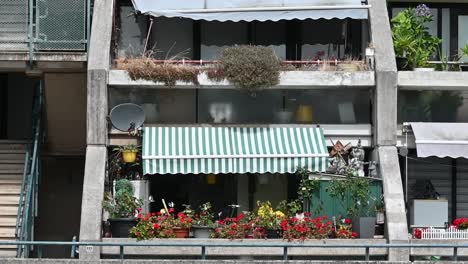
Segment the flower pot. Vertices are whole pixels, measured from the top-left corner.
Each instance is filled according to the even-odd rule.
[[[271,239],[276,239],[281,238],[280,230],[274,229],[266,229],[266,238]]]
[[[468,71],[468,64],[462,64],[459,66],[460,70],[461,71]]]
[[[409,69],[408,68],[408,59],[405,57],[396,57],[397,70],[401,71]]]
[[[286,124],[291,122],[293,115],[294,114],[290,111],[279,111],[275,113],[275,117],[276,121],[277,122],[281,124]]]
[[[194,238],[210,238],[211,232],[212,230],[213,229],[207,226],[192,226],[192,230],[193,232]]]
[[[137,224],[137,220],[134,218],[109,218],[108,221],[110,225],[110,230],[112,237],[117,238],[125,238],[129,237],[129,231]]]
[[[189,229],[187,228],[179,228],[175,227],[177,228],[173,228],[174,233],[176,238],[188,238],[189,236]]]
[[[424,72],[431,72],[435,71],[435,68],[414,68],[413,71]]]
[[[376,217],[354,217],[352,223],[352,228],[353,232],[357,232],[359,236],[359,238],[373,238],[375,233]]]
[[[124,151],[126,152],[122,152],[122,157],[124,162],[127,163],[134,163],[136,161],[137,153],[138,152],[128,151]]]

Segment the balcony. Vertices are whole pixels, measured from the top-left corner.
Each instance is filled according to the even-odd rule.
[[[90,28],[91,0],[81,0],[69,2],[65,9],[62,1],[55,0],[49,1],[18,0],[16,1],[3,1],[0,5],[0,38],[0,61],[70,61],[81,62],[86,61],[86,54]]]

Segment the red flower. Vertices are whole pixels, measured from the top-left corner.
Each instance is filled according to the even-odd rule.
[[[142,218],[142,214],[140,212],[137,216],[137,218],[141,219]]]
[[[306,217],[310,217],[311,215],[311,213],[309,212],[305,212],[304,215]]]
[[[140,212],[142,211],[142,208],[137,208],[137,211]]]
[[[328,220],[328,216],[327,215],[323,215],[322,218],[326,220],[327,218]]]
[[[225,221],[221,220],[219,220],[218,223],[220,225],[224,225],[225,223]]]
[[[359,235],[355,232],[352,232],[351,236],[353,237],[351,238],[357,238],[358,236]]]
[[[236,220],[239,221],[243,219],[245,215],[243,214],[245,213],[241,213],[237,216]]]
[[[169,213],[173,213],[174,212],[174,208],[169,208],[168,211]]]
[[[345,220],[345,224],[349,225],[350,224],[352,223],[351,219],[347,218]]]
[[[422,230],[418,228],[417,227],[414,231],[414,237],[418,239],[421,239],[422,237]]]
[[[156,215],[159,216],[161,215],[161,212],[157,212]]]
[[[156,216],[156,213],[153,212],[152,214],[151,212],[151,216]]]
[[[159,230],[160,229],[160,225],[157,223],[156,223],[153,225],[154,229]]]
[[[135,235],[138,237],[141,235],[140,232],[136,232]]]

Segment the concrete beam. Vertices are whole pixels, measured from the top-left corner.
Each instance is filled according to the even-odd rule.
[[[371,7],[369,11],[369,17],[372,43],[375,49],[376,89],[374,99],[374,131],[375,144],[379,146],[392,146],[396,144],[397,107],[397,71],[390,25],[387,9],[387,5],[386,1],[376,0],[368,0]]]
[[[61,62],[87,62],[87,52],[33,52],[33,61],[39,61],[46,62],[44,61]],[[27,50],[23,52],[0,52],[0,61],[29,61],[29,54]]]
[[[302,89],[312,89],[325,88],[329,89],[350,88],[363,88],[375,86],[375,75],[373,71],[344,72],[340,71],[282,71],[280,77],[280,84],[269,89],[273,89],[293,88]],[[155,88],[161,89],[162,88],[174,89],[174,87],[168,87],[161,83],[156,83],[152,81],[142,80],[132,80],[126,71],[122,70],[111,70],[109,73],[109,84],[110,86]],[[176,88],[206,88],[229,89],[235,88],[227,81],[217,82],[209,80],[205,73],[201,73],[198,77],[200,85],[195,87],[192,83],[177,82]]]
[[[462,90],[464,91],[468,90],[468,72],[448,72],[440,71],[429,72],[407,71],[399,71],[398,74],[398,89],[401,90]]]
[[[378,164],[379,171],[383,181],[383,187],[386,218],[386,232],[389,243],[408,243],[408,230],[404,199],[403,186],[401,177],[397,150],[395,146],[382,146],[377,148]],[[405,261],[409,260],[409,249],[389,249],[389,261]]]
[[[114,4],[114,0],[101,0],[95,2],[93,13],[93,21],[90,40],[89,51],[87,89],[87,145],[85,170],[82,201],[81,221],[80,228],[80,241],[100,241],[102,237],[102,203],[104,191],[105,178],[107,158],[107,114],[108,110],[107,97],[107,79],[110,60],[110,49],[112,33]],[[88,247],[80,252],[80,259],[89,260],[100,260],[100,248],[94,247],[90,251]]]
[[[101,241],[102,227],[102,203],[104,195],[104,185],[106,168],[107,154],[107,146],[88,146],[86,151],[85,174],[83,186],[82,203],[80,230],[80,241],[97,242]],[[80,259],[100,259],[100,247],[94,247],[93,250],[82,250],[80,253]]]

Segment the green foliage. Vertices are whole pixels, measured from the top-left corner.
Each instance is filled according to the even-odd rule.
[[[370,182],[368,179],[361,177],[356,177],[349,174],[346,178],[342,179],[332,179],[330,184],[326,190],[332,198],[337,199],[344,204],[347,198],[348,198],[351,203],[348,208],[347,212],[349,216],[360,216],[367,215],[369,212],[364,209],[369,209],[369,200],[371,199],[370,194]]]
[[[142,201],[133,197],[133,193],[134,193],[132,184],[126,179],[123,179],[116,182],[116,191],[113,198],[108,192],[105,196],[103,203],[103,208],[109,213],[111,218],[131,218],[135,216],[137,209],[141,207]]]
[[[218,80],[220,79],[219,74],[222,73],[229,82],[238,87],[252,92],[262,88],[266,88],[279,84],[279,79],[280,61],[271,48],[260,46],[241,45],[227,48],[223,52],[222,56],[220,59],[220,69],[214,71],[214,74],[208,74],[208,76]]]
[[[298,198],[301,202],[308,201],[313,197],[314,193],[318,191],[320,187],[320,183],[319,179],[315,178],[309,178],[310,173],[307,169],[301,168],[299,168],[296,172],[296,173],[300,178],[300,180],[297,193],[298,193]]]
[[[214,214],[212,210],[212,206],[210,202],[206,202],[200,206],[200,210],[198,214],[195,214],[194,219],[194,225],[203,226],[213,227],[214,225]]]
[[[461,53],[461,56],[468,56],[468,44],[466,44],[460,49]]]
[[[121,179],[116,182],[115,187],[116,195],[120,193],[128,193],[131,195],[135,194],[134,193],[134,189],[132,184],[129,180],[125,179]]]
[[[414,8],[408,8],[392,19],[392,34],[396,56],[408,58],[408,64],[412,67],[422,67],[427,66],[428,61],[437,50],[440,43],[441,43],[441,39],[430,35],[426,26],[425,23],[432,21],[432,16],[427,15],[425,16],[418,16]]]
[[[117,151],[121,153],[124,152],[138,152],[140,150],[140,146],[135,145],[131,144],[129,145],[125,145],[119,146],[113,149],[113,151]]]
[[[282,200],[278,205],[276,209],[279,211],[283,212],[287,215],[289,216],[293,216],[303,211],[303,205],[301,201],[297,200],[293,200],[289,202],[286,200]]]

